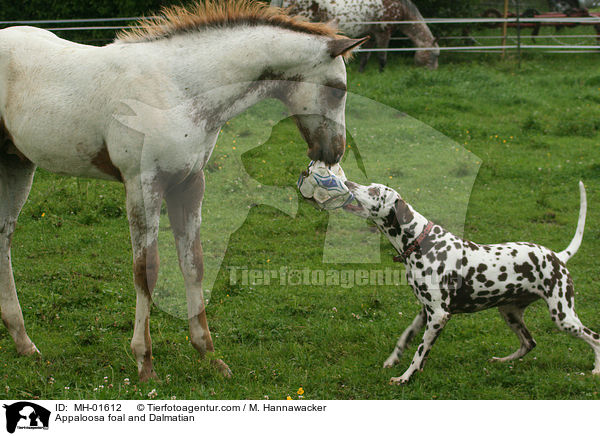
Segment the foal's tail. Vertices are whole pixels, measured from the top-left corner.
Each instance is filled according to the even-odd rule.
[[[585,188],[582,182],[580,180],[579,184],[580,192],[580,209],[578,222],[576,232],[571,242],[567,248],[559,253],[557,253],[557,257],[563,262],[566,263],[578,250],[582,241],[583,234],[585,225],[587,204],[586,197],[586,193]]]

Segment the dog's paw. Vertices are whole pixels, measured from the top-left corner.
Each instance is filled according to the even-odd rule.
[[[403,385],[408,383],[410,378],[411,377],[400,376],[402,377],[392,377],[389,382],[390,385]]]
[[[391,368],[399,362],[399,358],[395,356],[389,356],[383,364],[383,368]]]

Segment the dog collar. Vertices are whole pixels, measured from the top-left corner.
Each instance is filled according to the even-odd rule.
[[[404,263],[410,254],[412,254],[423,241],[429,234],[435,223],[428,221],[427,225],[421,233],[407,248],[403,253],[393,258],[393,262],[400,262]]]

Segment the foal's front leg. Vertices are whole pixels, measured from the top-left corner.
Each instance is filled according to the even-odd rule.
[[[127,201],[127,211],[130,228],[133,256],[134,283],[136,291],[136,314],[131,348],[137,363],[140,381],[144,382],[151,378],[157,378],[152,361],[152,349],[149,325],[150,310],[152,303],[152,293],[157,281],[159,264],[158,247],[157,243],[159,226],[160,210],[162,202],[162,193],[152,181],[142,181],[142,176],[125,182]]]
[[[190,337],[191,343],[203,359],[208,352],[214,352],[214,346],[208,326],[206,315],[206,310],[202,286],[203,270],[203,255],[200,234],[202,200],[204,192],[204,175],[202,171],[198,172],[189,176],[185,181],[169,190],[166,197],[170,222],[176,243],[180,267],[183,275],[186,288]],[[231,372],[227,364],[220,359],[212,359],[211,363],[226,377],[231,377]]]
[[[39,352],[26,333],[22,311],[18,299],[12,270],[11,257],[11,246],[12,236],[16,226],[17,218],[29,194],[35,169],[35,165],[29,162],[24,162],[15,156],[6,154],[0,150],[0,295],[1,317],[15,343],[17,352],[22,355],[31,355]]]
[[[432,313],[426,310],[426,324],[422,342],[418,348],[409,367],[402,376],[390,378],[390,384],[402,384],[407,383],[415,371],[422,370],[426,360],[432,346],[450,317],[450,314],[444,311],[438,309]]]

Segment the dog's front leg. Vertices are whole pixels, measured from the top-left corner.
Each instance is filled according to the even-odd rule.
[[[427,313],[425,330],[422,343],[419,346],[409,367],[402,376],[390,378],[390,384],[402,384],[407,383],[415,371],[422,370],[432,346],[450,317],[449,313],[439,309],[432,312],[432,308],[426,308]]]
[[[383,365],[384,368],[390,368],[399,362],[401,356],[412,340],[423,327],[426,319],[426,309],[423,307],[419,313],[414,319],[409,327],[406,328],[398,340],[396,347],[391,354],[386,360]]]

